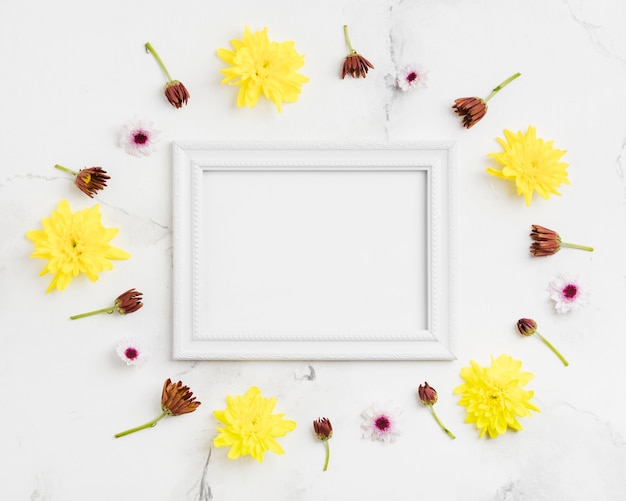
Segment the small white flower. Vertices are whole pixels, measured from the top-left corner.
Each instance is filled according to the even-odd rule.
[[[159,140],[160,131],[154,128],[153,122],[135,117],[132,121],[128,122],[120,131],[119,140],[119,145],[124,148],[127,153],[138,157],[151,155],[152,152],[156,151],[156,144]]]
[[[379,441],[385,443],[390,443],[394,442],[401,432],[402,409],[390,405],[380,406],[375,404],[362,412],[362,422],[361,427],[363,431],[363,438],[369,438],[374,441]]]
[[[572,310],[579,310],[589,302],[589,293],[585,287],[579,283],[578,278],[567,273],[563,273],[549,283],[547,290],[551,298],[555,303],[555,308],[558,313],[566,313]]]
[[[399,89],[405,92],[418,88],[427,88],[426,80],[428,76],[426,71],[420,66],[413,66],[409,65],[400,71],[397,77],[397,84]]]
[[[126,337],[117,346],[116,351],[119,356],[127,365],[139,368],[143,367],[149,359],[149,353],[146,349],[143,343],[132,337]]]

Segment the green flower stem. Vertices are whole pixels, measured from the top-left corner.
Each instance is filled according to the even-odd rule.
[[[565,247],[577,249],[584,250],[592,252],[595,249],[592,247],[575,244],[561,242],[560,246]]]
[[[157,422],[167,415],[168,415],[168,411],[164,411],[161,415],[153,420],[146,423],[140,426],[132,428],[128,430],[115,434],[114,437],[117,438],[148,428],[156,426]]]
[[[106,313],[111,314],[115,311],[115,306],[111,306],[113,307],[109,307],[89,312],[71,316],[70,319],[74,320],[102,313]]]
[[[348,33],[348,26],[344,24],[343,29],[344,33],[346,42],[349,50],[350,54],[354,54],[358,53],[353,49]]]
[[[569,363],[553,345],[539,333],[540,332],[535,331],[534,335],[536,335],[552,350],[554,354],[556,354],[565,366],[569,366]]]
[[[436,421],[442,429],[451,439],[455,439],[456,437],[450,430],[445,427],[438,417],[434,409],[433,405],[429,405],[430,408],[433,416]]]
[[[57,164],[56,163],[55,168],[56,168],[73,175],[77,175],[79,173],[72,170]]]
[[[328,466],[329,462],[330,455],[329,440],[327,439],[323,440],[323,441],[325,445],[326,453],[326,457],[324,465],[323,471],[327,471]]]
[[[498,92],[507,85],[520,76],[522,74],[518,72],[513,75],[504,81],[492,90],[488,97],[484,100],[486,102],[485,103],[491,99]]]
[[[168,83],[172,81],[171,75],[169,73],[162,60],[150,43],[145,43],[146,51],[151,53],[154,57],[161,68],[165,74],[167,78]]]

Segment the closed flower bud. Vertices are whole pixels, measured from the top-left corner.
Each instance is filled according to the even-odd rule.
[[[437,401],[438,396],[436,390],[430,386],[426,381],[424,384],[419,386],[418,390],[418,394],[421,401],[424,405],[434,405]]]
[[[537,331],[537,323],[535,320],[528,318],[522,318],[517,321],[517,329],[520,334],[527,337],[534,335],[542,341],[561,361],[566,367],[570,364],[557,349],[544,337]]]
[[[463,117],[462,123],[463,127],[469,129],[481,120],[485,115],[487,111],[487,102],[498,92],[516,78],[520,76],[520,73],[516,73],[493,89],[491,93],[484,99],[477,97],[466,97],[455,99],[454,105],[452,107],[457,115]]]
[[[330,455],[329,443],[328,442],[333,435],[333,431],[331,423],[328,418],[324,417],[313,421],[314,432],[315,432],[317,438],[324,442],[326,451],[326,457],[323,469],[323,471],[327,471]]]
[[[177,108],[181,108],[184,103],[186,105],[190,95],[183,83],[177,80],[175,80],[167,83],[164,90],[165,95],[168,100],[171,104]]]
[[[318,419],[313,422],[314,430],[317,437],[321,440],[327,440],[331,438],[333,433],[332,424],[328,418],[324,417]]]
[[[517,324],[517,328],[520,334],[524,336],[529,336],[535,333],[537,328],[537,324],[535,320],[527,318],[523,318],[518,320]]]

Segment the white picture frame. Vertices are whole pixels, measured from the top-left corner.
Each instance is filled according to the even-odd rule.
[[[454,360],[455,196],[455,144],[451,142],[339,143],[230,143],[173,142],[173,359],[181,360]]]

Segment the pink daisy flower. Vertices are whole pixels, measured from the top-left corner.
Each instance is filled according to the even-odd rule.
[[[156,144],[159,140],[160,131],[154,128],[153,122],[135,117],[132,121],[128,122],[120,131],[119,140],[119,145],[124,148],[127,153],[138,157],[151,155],[156,149]]]
[[[420,66],[413,66],[409,65],[400,71],[397,77],[397,84],[399,89],[405,92],[418,88],[427,88],[426,79],[427,81],[427,71]]]
[[[118,355],[127,365],[139,368],[143,367],[149,359],[149,353],[146,349],[143,343],[132,337],[126,337],[117,346],[116,351]]]
[[[558,313],[566,313],[572,310],[579,310],[589,302],[589,293],[585,286],[581,285],[576,277],[567,273],[563,273],[549,283],[547,290],[551,299],[555,302],[555,308]]]
[[[361,427],[363,431],[363,438],[369,438],[374,441],[378,441],[384,443],[393,443],[401,433],[401,424],[402,410],[396,407],[389,405],[381,406],[374,404],[361,413],[362,421]]]

